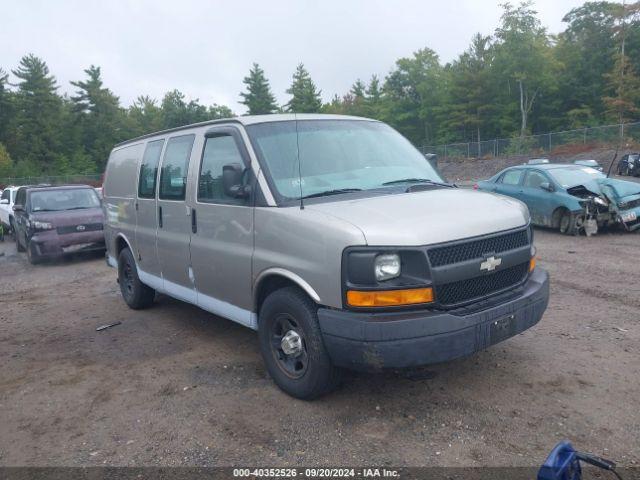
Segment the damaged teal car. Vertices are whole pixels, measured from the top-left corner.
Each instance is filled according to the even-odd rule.
[[[487,180],[478,182],[473,188],[509,196],[522,201],[528,206],[533,224],[558,229],[563,233],[571,235],[582,233],[589,235],[597,233],[598,229],[619,225],[628,231],[640,230],[640,183],[612,179],[595,169],[585,166],[561,164],[543,164],[541,165],[525,165],[507,168]]]

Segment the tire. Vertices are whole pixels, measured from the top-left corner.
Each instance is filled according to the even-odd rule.
[[[40,256],[34,252],[31,242],[29,242],[26,247],[27,257],[29,261],[32,265],[36,265],[42,262],[42,260],[41,256]]]
[[[155,297],[155,290],[141,282],[138,276],[136,264],[132,253],[129,248],[124,248],[120,253],[118,257],[118,281],[123,299],[130,308],[135,310],[147,308],[152,305]]]
[[[569,210],[565,210],[560,218],[559,227],[560,232],[567,235],[573,235],[577,233],[576,228],[576,218]]]
[[[286,287],[271,293],[265,300],[260,310],[258,331],[261,354],[269,373],[278,387],[291,396],[305,400],[312,400],[332,391],[339,384],[341,371],[333,365],[324,346],[317,316],[317,306],[306,294],[296,287]],[[298,345],[298,352],[287,354],[283,348],[283,338],[292,330],[295,334],[293,343]],[[295,342],[297,334],[299,343]]]
[[[19,233],[15,230],[14,231],[15,239],[17,252],[23,252],[25,251],[25,247],[21,244]]]

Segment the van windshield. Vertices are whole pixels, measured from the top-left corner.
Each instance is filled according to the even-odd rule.
[[[382,123],[362,120],[298,120],[297,125],[295,121],[270,122],[247,126],[251,140],[262,165],[266,167],[280,196],[287,200],[303,197],[320,195],[324,192],[367,190],[382,187],[386,184],[407,180],[428,180],[439,182],[444,181],[427,160],[411,143],[390,127]]]
[[[100,201],[93,189],[85,188],[79,189],[77,188],[73,189],[37,190],[30,193],[30,212],[57,211],[79,209],[96,208],[100,206]]]

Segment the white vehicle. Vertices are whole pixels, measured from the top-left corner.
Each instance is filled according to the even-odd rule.
[[[2,194],[0,197],[0,221],[5,227],[5,231],[13,231],[13,207],[15,199],[16,193],[19,187],[8,187],[3,190]]]

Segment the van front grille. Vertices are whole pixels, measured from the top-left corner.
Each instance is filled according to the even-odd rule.
[[[528,272],[529,266],[529,262],[525,262],[490,274],[486,274],[478,277],[461,280],[435,286],[435,297],[437,302],[444,306],[457,304],[488,296],[517,285],[524,280]]]
[[[480,259],[486,254],[494,254],[523,247],[529,244],[529,238],[527,229],[517,231],[469,241],[432,248],[428,250],[428,255],[430,263],[432,267],[438,267],[466,261],[474,259]]]

